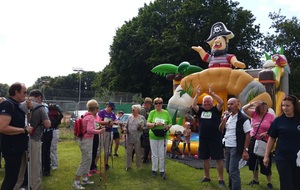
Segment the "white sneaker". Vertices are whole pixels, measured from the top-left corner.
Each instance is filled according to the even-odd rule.
[[[50,169],[54,170],[58,169],[58,167],[54,166]]]
[[[82,190],[86,188],[80,185],[81,184],[73,183],[72,188],[76,190]]]
[[[93,185],[94,183],[94,181],[88,181],[90,180],[85,181],[83,180],[81,184],[84,185]]]

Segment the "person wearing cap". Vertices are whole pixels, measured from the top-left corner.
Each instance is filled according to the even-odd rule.
[[[114,112],[115,106],[116,105],[112,102],[107,102],[106,104],[106,108],[99,111],[98,113],[99,119],[99,123],[100,125],[104,125],[106,129],[104,134],[100,136],[101,142],[100,140],[101,145],[104,149],[104,156],[105,168],[107,171],[110,167],[108,164],[108,157],[109,157],[112,138],[112,126],[118,124],[118,121]]]
[[[200,92],[200,84],[196,88],[196,93],[193,102],[192,107],[199,119],[199,149],[198,155],[199,153],[199,159],[204,160],[204,177],[199,182],[211,182],[210,173],[210,160],[216,160],[218,174],[219,176],[218,183],[221,188],[225,187],[225,183],[223,179],[223,170],[224,166],[223,165],[224,153],[222,143],[222,134],[219,130],[219,125],[221,121],[222,110],[224,103],[222,99],[218,95],[214,93],[210,85],[209,88],[209,95],[203,96],[202,106],[197,105],[198,101],[198,97],[201,93]],[[217,104],[214,106],[213,98],[217,101]]]
[[[210,45],[211,49],[211,55],[206,52],[205,51],[201,46],[193,46],[192,49],[198,52],[203,61],[207,62],[209,63],[208,67],[210,68],[217,67],[223,67],[232,68],[232,66],[236,67],[237,68],[246,68],[245,64],[237,60],[236,56],[232,54],[227,54],[228,50],[228,46],[229,40],[233,38],[235,36],[234,35],[231,31],[226,28],[225,24],[221,22],[216,22],[211,28],[210,37],[206,40],[209,45]]]
[[[148,129],[144,129],[143,132],[141,139],[142,141],[142,147],[144,152],[143,157],[143,163],[148,163],[149,161],[150,147],[149,133],[149,129],[147,128]],[[140,114],[144,116],[147,121],[148,117],[148,116],[151,110],[152,100],[150,97],[146,97],[144,100],[144,102],[141,109]]]
[[[253,152],[255,141],[261,139],[267,142],[267,141],[269,137],[267,133],[275,117],[272,113],[268,112],[268,106],[266,102],[260,101],[253,101],[255,102],[250,102],[250,103],[243,106],[242,109],[247,116],[251,118],[251,124],[252,130],[251,128],[250,134],[251,138],[249,148],[249,158],[248,162],[249,170],[253,171],[253,179],[247,184],[250,185],[259,184],[258,175],[258,166],[257,162],[259,163],[260,167],[260,172],[267,177],[267,183],[268,181],[267,187],[269,190],[273,189],[273,186],[271,182],[271,178],[272,156],[271,154],[269,155],[270,163],[267,168],[264,166],[263,161],[263,157],[258,156],[255,154]],[[256,168],[254,167],[257,166]]]

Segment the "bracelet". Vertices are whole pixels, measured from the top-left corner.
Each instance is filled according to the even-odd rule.
[[[22,128],[24,129],[24,132],[27,136],[28,132],[27,129],[25,128],[27,127]]]

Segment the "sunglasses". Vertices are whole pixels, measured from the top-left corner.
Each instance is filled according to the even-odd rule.
[[[153,104],[158,105],[162,104],[162,102],[161,102],[157,102]]]

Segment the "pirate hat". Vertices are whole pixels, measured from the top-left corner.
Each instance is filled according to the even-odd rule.
[[[209,38],[206,40],[209,45],[211,46],[213,42],[213,39],[218,36],[225,36],[227,39],[228,40],[233,38],[234,36],[234,35],[231,31],[226,28],[225,24],[221,22],[218,22],[212,25]]]

